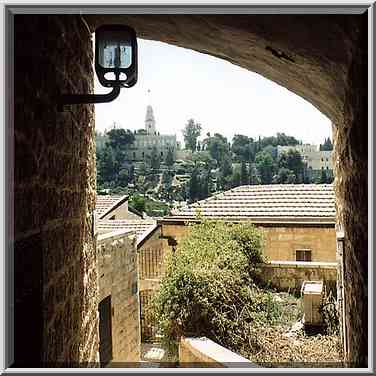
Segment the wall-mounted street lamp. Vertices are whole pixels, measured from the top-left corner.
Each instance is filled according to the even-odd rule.
[[[135,31],[130,27],[123,25],[104,25],[97,28],[95,32],[95,69],[99,82],[105,87],[112,87],[113,89],[109,94],[62,94],[60,100],[61,105],[70,104],[97,103],[103,103],[112,101],[119,95],[121,87],[129,88],[135,85],[137,81],[137,40]]]

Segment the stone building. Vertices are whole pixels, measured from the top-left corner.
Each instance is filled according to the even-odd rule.
[[[129,207],[128,202],[128,195],[121,196],[113,195],[98,195],[95,208],[96,214],[100,220],[104,220],[111,219],[109,220],[122,219],[141,219],[143,216],[143,214],[134,209]]]
[[[168,249],[167,239],[161,239],[161,226],[154,220],[147,220],[100,220],[98,223],[98,230],[99,234],[103,234],[115,231],[133,231],[136,235],[135,245],[137,249],[138,261],[139,290],[140,306],[141,341],[146,342],[155,340],[156,334],[156,329],[153,324],[149,309],[151,300],[156,291],[159,287],[160,281],[164,273],[164,258]]]
[[[127,156],[128,160],[135,162],[144,161],[151,157],[153,149],[155,148],[160,159],[164,161],[169,150],[172,150],[174,161],[176,158],[176,153],[178,145],[176,138],[176,135],[161,135],[156,128],[156,123],[153,112],[152,105],[147,106],[145,121],[145,129],[141,132],[135,133],[135,139],[133,143],[130,147]]]
[[[321,175],[321,171],[324,170],[329,176],[333,176],[333,151],[320,151],[317,145],[303,144],[304,145],[286,146],[277,146],[277,155],[280,156],[284,152],[288,152],[288,150],[296,150],[301,154],[303,162],[307,163],[307,168],[313,178]]]
[[[115,230],[99,234],[97,241],[98,298],[99,324],[99,358],[101,366],[105,366],[109,364],[127,367],[137,366],[141,355],[139,302],[138,285],[138,273],[136,239],[136,233],[131,230]]]
[[[291,261],[336,262],[335,204],[334,186],[325,184],[292,185],[285,185],[261,185],[241,186],[216,195],[188,206],[159,221],[162,226],[162,235],[179,239],[187,233],[188,228],[186,224],[195,219],[198,210],[204,218],[224,220],[230,222],[251,221],[264,232],[264,256],[270,261]]]

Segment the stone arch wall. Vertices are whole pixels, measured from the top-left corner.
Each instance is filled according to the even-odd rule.
[[[347,298],[346,311],[348,346],[348,360],[357,365],[365,365],[367,361],[367,324],[368,244],[367,157],[367,14],[359,15],[94,15],[85,16],[92,30],[102,23],[122,23],[135,27],[138,37],[160,41],[191,49],[218,57],[257,73],[272,80],[304,98],[332,120],[335,146],[335,168],[338,224],[343,226],[346,234],[345,247],[345,293]]]
[[[55,367],[93,365],[98,359],[98,337],[96,244],[93,229],[92,215],[95,205],[95,172],[94,109],[92,105],[72,106],[60,113],[55,96],[60,93],[87,93],[93,91],[92,50],[91,34],[79,16],[14,15],[14,126],[9,128],[8,158],[14,162],[14,188],[9,197],[14,213],[14,232],[11,246],[14,250],[14,355],[15,367]]]
[[[92,213],[95,201],[95,170],[94,115],[92,105],[76,106],[61,114],[56,107],[56,94],[61,91],[88,93],[93,90],[92,53],[91,37],[80,16],[15,15],[15,74],[14,128],[10,133],[10,143],[14,143],[14,154],[8,154],[14,161],[14,190],[8,199],[14,207],[14,228],[16,361],[28,364],[42,361],[89,362],[96,360],[98,351],[97,282],[95,239],[92,232]],[[92,29],[103,23],[124,23],[134,27],[139,37],[162,41],[217,56],[269,78],[306,99],[330,118],[335,126],[336,174],[338,217],[346,233],[346,293],[350,303],[346,308],[350,360],[364,366],[367,360],[367,224],[367,104],[365,99],[367,94],[366,15],[166,15],[93,15],[84,17]],[[16,347],[27,337],[37,338],[32,346]],[[29,324],[31,317],[38,325],[34,331]]]

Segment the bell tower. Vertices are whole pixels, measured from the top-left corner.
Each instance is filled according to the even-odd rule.
[[[147,107],[145,121],[145,128],[148,136],[149,135],[155,135],[157,134],[155,124],[155,120],[152,107],[153,106],[149,105]]]

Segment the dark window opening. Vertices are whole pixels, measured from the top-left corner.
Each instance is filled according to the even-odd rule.
[[[100,341],[99,346],[99,352],[101,367],[107,365],[111,361],[113,357],[112,348],[112,330],[111,299],[111,295],[109,295],[100,302],[98,307],[99,315],[99,337]]]
[[[312,254],[311,250],[296,250],[296,261],[302,261],[311,262],[312,260]]]

